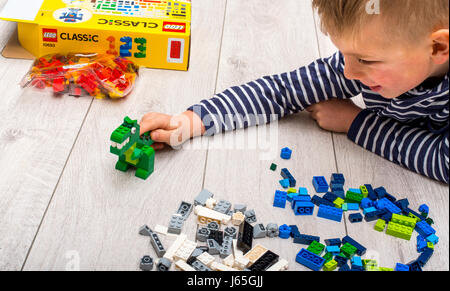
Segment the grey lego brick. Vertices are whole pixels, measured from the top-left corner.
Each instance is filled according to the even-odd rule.
[[[231,236],[225,236],[223,240],[222,246],[220,250],[220,257],[223,259],[229,256],[232,252],[233,246],[232,247],[233,239]]]
[[[245,214],[245,221],[249,223],[253,223],[257,221],[255,213],[256,212],[252,209],[253,210],[249,210],[245,211],[244,216]]]
[[[219,255],[220,253],[221,246],[213,239],[207,239],[208,253],[212,255]]]
[[[186,220],[192,211],[192,204],[188,203],[189,202],[182,201],[177,211],[177,214],[179,214],[184,218],[182,219]]]
[[[233,227],[226,227],[224,230],[224,236],[229,236],[233,238],[234,239],[238,238],[237,237],[237,229]]]
[[[169,223],[168,232],[168,233],[179,234],[180,234],[184,223],[184,220],[182,216],[178,214],[174,214],[174,216],[173,214]]]
[[[206,204],[207,199],[211,198],[214,196],[211,192],[206,189],[203,189],[197,196],[194,200],[194,204],[195,206],[200,205],[205,206]]]
[[[258,238],[265,238],[266,236],[266,230],[265,226],[261,223],[256,225],[255,224],[253,231],[253,238],[257,239]]]
[[[231,203],[225,200],[220,200],[215,206],[213,209],[215,211],[225,214],[231,209]]]
[[[207,224],[207,228],[210,230],[219,230],[220,227],[218,223],[214,221],[211,222]]]
[[[145,236],[151,236],[152,230],[146,225],[145,225],[141,227],[139,231],[139,234]]]
[[[200,228],[199,228],[196,235],[197,240],[201,242],[206,242],[210,234],[210,230],[208,228],[204,227]]]
[[[201,262],[197,260],[196,260],[190,265],[197,271],[212,271],[212,269],[211,269],[207,266]]]
[[[156,267],[157,271],[169,271],[170,267],[171,267],[172,263],[169,259],[163,257],[163,258],[160,259]]]
[[[279,229],[277,224],[273,223],[269,223],[266,227],[266,233],[267,237],[274,238],[272,237],[277,237],[279,234]]]
[[[150,241],[152,246],[156,253],[158,257],[163,257],[166,252],[157,234],[158,233],[152,233],[150,237]]]
[[[153,268],[153,259],[149,256],[144,256],[141,260],[140,265],[140,269],[144,271],[151,271]]]
[[[243,204],[235,204],[234,207],[234,212],[238,212],[245,213],[246,209],[247,211],[247,206]]]

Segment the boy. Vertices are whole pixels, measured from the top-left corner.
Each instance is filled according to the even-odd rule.
[[[449,184],[449,0],[313,0],[313,7],[317,9],[320,17],[323,31],[328,34],[339,51],[331,57],[317,60],[310,65],[291,72],[265,77],[243,85],[230,88],[208,100],[203,100],[180,115],[172,116],[159,113],[147,113],[141,121],[141,133],[152,130],[152,138],[156,141],[155,148],[160,149],[164,143],[175,146],[194,136],[216,134],[222,131],[232,130],[269,122],[274,114],[277,118],[307,110],[322,128],[334,132],[347,133],[348,138],[366,149],[409,169],[437,180]],[[366,110],[358,107],[349,99],[361,93],[366,105]],[[370,11],[370,4],[378,4],[379,12]]]

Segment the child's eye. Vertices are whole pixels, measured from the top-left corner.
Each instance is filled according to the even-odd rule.
[[[369,61],[361,59],[358,59],[358,62],[362,64],[367,65],[375,63],[375,61]]]

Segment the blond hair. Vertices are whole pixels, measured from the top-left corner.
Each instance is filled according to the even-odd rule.
[[[330,34],[337,37],[347,34],[357,36],[365,25],[370,25],[370,22],[376,19],[382,20],[387,34],[392,37],[397,36],[407,37],[411,41],[416,41],[421,38],[426,36],[439,29],[449,29],[449,0],[313,0],[313,7],[317,10],[321,20],[321,29],[326,34]]]

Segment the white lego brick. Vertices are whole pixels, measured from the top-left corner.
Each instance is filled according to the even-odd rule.
[[[196,271],[196,270],[184,261],[183,260],[179,260],[175,262],[175,268],[182,271]]]
[[[190,256],[197,246],[197,243],[194,242],[189,240],[185,240],[175,253],[173,257],[173,258],[175,261],[180,260],[187,261],[187,260]]]
[[[222,260],[225,265],[229,267],[233,267],[235,260],[233,255],[231,254]]]
[[[160,225],[156,225],[154,228],[154,231],[159,234],[163,235],[167,235],[168,234],[167,229],[168,231],[168,227]]]
[[[235,258],[242,257],[244,256],[243,252],[239,249],[237,245],[238,245],[238,241],[237,239],[233,239],[233,253]]]
[[[252,263],[256,262],[262,255],[268,251],[268,249],[263,246],[259,244],[256,245],[249,251],[243,256],[246,257]]]
[[[220,223],[224,224],[228,224],[231,220],[231,216],[212,210],[202,206],[199,205],[195,207],[195,211],[193,211],[197,214],[198,218],[198,221],[203,224],[207,224],[209,220],[213,221],[217,221]],[[204,222],[204,223],[201,222],[201,218],[207,218]]]
[[[217,201],[213,198],[209,198],[206,200],[206,204],[205,206],[210,209],[213,209],[214,207],[217,203]]]
[[[182,245],[186,239],[187,238],[186,234],[183,234],[183,233],[179,235],[178,236],[174,242],[165,253],[164,257],[172,261],[173,261],[173,257],[176,252]]]
[[[217,262],[213,262],[211,265],[211,269],[212,269],[216,271],[239,271],[239,270],[232,268],[229,267],[221,263]]]
[[[284,259],[282,259],[280,260],[272,266],[265,271],[284,271],[288,269],[288,261]]]
[[[244,270],[250,263],[249,259],[244,257],[245,256],[240,256],[242,257],[237,257],[235,258],[233,267],[238,269],[240,270]]]
[[[197,257],[197,259],[205,265],[209,267],[211,266],[211,265],[215,260],[215,258],[207,252],[203,252],[202,254]]]

